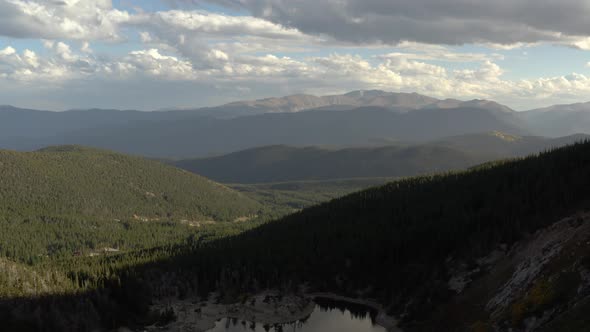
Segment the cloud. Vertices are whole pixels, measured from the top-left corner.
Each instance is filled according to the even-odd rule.
[[[403,58],[417,60],[439,61],[448,62],[457,62],[461,63],[472,62],[481,62],[491,60],[503,60],[505,56],[495,53],[480,53],[456,52],[447,47],[439,45],[432,45],[409,42],[403,42],[395,46],[402,51],[380,55],[379,58],[384,59],[398,59]]]
[[[9,46],[7,46],[7,47],[1,50],[0,51],[0,56],[8,56],[12,55],[16,53],[16,51],[13,47]]]
[[[152,13],[144,13],[133,16],[126,25],[135,27],[140,30],[139,37],[142,42],[151,47],[177,53],[191,60],[194,67],[205,70],[210,69],[228,68],[225,64],[234,57],[259,52],[299,51],[310,45],[319,42],[319,38],[307,36],[295,29],[282,26],[263,19],[247,16],[232,16],[193,10],[189,11],[172,10]]]
[[[465,0],[325,0],[207,0],[226,6],[242,9],[242,16],[233,16],[196,9],[155,11],[137,10],[130,12],[114,8],[111,0],[0,0],[0,36],[40,39],[45,48],[0,46],[0,86],[34,93],[41,88],[60,92],[67,98],[68,91],[89,95],[94,91],[103,89],[123,101],[123,93],[110,87],[117,86],[123,89],[128,82],[135,93],[140,94],[143,86],[150,86],[151,95],[144,97],[163,107],[176,100],[160,96],[178,96],[172,89],[198,86],[209,94],[219,91],[219,99],[244,98],[305,92],[317,93],[373,88],[394,91],[416,92],[441,97],[498,99],[511,105],[524,105],[530,102],[555,100],[560,102],[583,98],[590,93],[590,78],[579,73],[533,79],[506,79],[505,74],[504,50],[548,43],[582,49],[590,49],[590,30],[584,23],[589,7],[580,1],[543,2],[543,6],[529,0],[500,0],[493,2]],[[481,44],[489,49],[479,52],[461,52],[450,44]],[[194,99],[194,105],[201,105],[206,95],[194,92]],[[109,53],[121,44],[127,44]]]
[[[172,30],[176,32],[182,31],[211,36],[219,36],[223,37],[227,36],[252,35],[269,38],[288,39],[298,39],[305,36],[297,30],[292,28],[286,28],[282,26],[263,19],[247,16],[232,16],[210,13],[199,11],[190,11],[172,10],[146,14],[138,15],[133,18],[133,23],[146,25],[159,30]]]
[[[39,1],[29,0],[0,0],[0,35],[18,38],[74,39],[85,40],[119,40],[123,37],[119,33],[119,24],[129,20],[129,13],[113,9],[111,0],[64,0],[60,1],[54,0]]]
[[[118,69],[123,69],[122,72],[126,74],[131,71],[135,71],[142,75],[153,76],[173,80],[190,80],[196,78],[192,65],[189,61],[183,60],[173,56],[165,55],[161,54],[158,49],[149,49],[130,52],[128,56],[116,64]]]
[[[576,38],[590,36],[587,19],[590,14],[590,5],[587,1],[572,0],[552,1],[524,0],[499,0],[495,1],[475,0],[351,0],[326,1],[306,0],[207,0],[210,2],[249,11],[255,16],[314,35],[327,35],[339,40],[360,44],[380,43],[395,44],[405,41],[412,41],[424,43],[457,45],[478,43],[504,45],[526,44],[540,42],[570,42]],[[198,3],[202,1],[185,0],[185,2]]]
[[[32,82],[37,83],[42,80],[58,80],[69,75],[66,67],[50,61],[45,61],[39,58],[35,52],[27,49],[20,53],[10,46],[0,51],[0,77],[11,81],[22,82]]]
[[[250,98],[261,95],[300,93],[322,93],[326,91],[341,91],[372,88],[393,91],[417,92],[441,98],[452,97],[462,99],[479,98],[492,99],[522,108],[545,105],[550,101],[574,100],[590,93],[590,77],[578,74],[522,80],[511,80],[504,78],[504,69],[490,58],[469,55],[473,62],[468,68],[451,70],[421,59],[429,52],[450,52],[445,48],[431,49],[414,57],[417,52],[394,54],[388,53],[376,56],[364,56],[347,53],[335,53],[324,56],[306,57],[298,59],[270,54],[233,56],[216,49],[208,49],[204,55],[214,66],[206,68],[195,66],[190,59],[157,48],[139,49],[117,57],[98,57],[62,42],[44,42],[48,52],[42,54],[26,49],[19,51],[9,45],[0,50],[0,85],[9,87],[14,95],[14,89],[28,90],[31,96],[51,90],[56,95],[66,96],[74,90],[77,94],[91,96],[91,91],[104,90],[121,102],[124,97],[110,87],[119,86],[122,90],[127,83],[134,94],[141,94],[141,86],[150,87],[151,94],[141,98],[147,98],[143,104],[148,105],[149,99],[158,107],[170,106],[170,99],[164,99],[162,95],[178,95],[174,90],[181,86],[184,92],[191,86],[200,86],[201,90],[180,99],[186,103],[191,97],[195,106],[208,98],[203,91],[215,94],[212,90],[218,91],[217,97]],[[81,91],[81,86],[90,89]],[[450,56],[454,60],[459,54]]]

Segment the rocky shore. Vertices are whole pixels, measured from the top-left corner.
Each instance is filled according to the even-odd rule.
[[[369,300],[353,299],[329,293],[314,293],[303,295],[283,295],[275,291],[266,291],[246,299],[243,303],[227,304],[219,303],[217,294],[213,294],[207,299],[202,301],[176,300],[169,303],[161,303],[154,305],[153,310],[163,312],[171,308],[176,316],[176,320],[165,326],[150,326],[146,328],[147,331],[176,332],[176,331],[205,332],[215,327],[215,323],[219,320],[225,318],[235,319],[239,321],[254,322],[258,324],[271,326],[290,323],[304,320],[310,316],[316,307],[313,299],[318,297],[362,305],[372,308],[378,312],[375,323],[385,328],[390,332],[402,332],[397,326],[397,320],[387,315],[382,307],[377,303]]]

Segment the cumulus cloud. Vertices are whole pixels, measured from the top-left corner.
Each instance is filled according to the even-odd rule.
[[[129,13],[114,9],[110,0],[48,0],[44,1],[24,0],[0,0],[0,34],[7,36],[19,38],[39,38],[56,39],[60,38],[90,40],[98,39],[105,40],[117,40],[122,38],[119,34],[118,25],[129,20]]]
[[[187,11],[171,10],[152,13],[142,13],[134,16],[127,24],[140,29],[139,36],[142,42],[152,47],[178,53],[191,61],[196,68],[204,69],[227,68],[227,64],[233,57],[260,52],[298,51],[311,44],[317,43],[321,40],[315,37],[307,36],[296,29],[290,28],[262,19],[249,16],[232,16],[193,10]]]
[[[590,10],[583,1],[543,2],[543,6],[532,0],[469,1],[465,0],[297,0],[207,0],[225,6],[242,9],[246,15],[236,16],[204,11],[202,7],[154,11],[115,9],[111,0],[0,0],[0,36],[40,39],[43,45],[40,49],[2,45],[0,49],[0,86],[10,86],[13,91],[22,85],[27,89],[41,86],[64,91],[93,82],[113,94],[118,91],[108,88],[132,82],[139,92],[142,86],[158,86],[162,95],[169,95],[176,87],[205,86],[220,91],[220,95],[248,98],[264,95],[309,92],[341,91],[370,88],[421,93],[441,97],[496,99],[516,106],[536,100],[565,101],[586,96],[590,93],[590,78],[580,73],[532,79],[506,79],[504,73],[504,50],[520,47],[533,47],[542,43],[558,44],[580,49],[590,49],[590,32],[585,23]],[[452,44],[475,44],[487,46],[487,51],[463,52]],[[104,49],[129,43],[112,54]]]
[[[20,53],[10,46],[0,51],[0,77],[17,82],[39,82],[37,81],[51,79],[58,80],[69,75],[67,68],[64,66],[53,62],[40,59],[34,51],[26,49]]]
[[[187,80],[194,79],[195,77],[192,65],[189,61],[183,60],[173,56],[161,54],[158,49],[149,49],[130,52],[130,54],[119,62],[117,62],[117,68],[123,68],[123,72],[127,73],[128,71],[133,70],[142,75],[154,76],[168,79]]]
[[[136,85],[148,85],[154,82],[176,86],[180,81],[202,86],[204,82],[224,93],[255,93],[259,91],[274,91],[285,94],[300,92],[344,91],[361,88],[373,88],[394,91],[416,92],[443,98],[452,97],[464,99],[473,98],[495,99],[513,105],[537,105],[534,100],[568,100],[590,93],[590,77],[578,74],[523,80],[511,80],[503,78],[504,70],[491,59],[472,55],[468,57],[476,63],[469,68],[450,70],[441,65],[429,64],[421,55],[413,57],[411,53],[398,55],[390,53],[369,57],[347,53],[335,53],[325,56],[306,57],[298,59],[270,54],[256,55],[231,56],[220,50],[210,49],[206,55],[215,66],[204,68],[196,66],[188,59],[156,48],[140,49],[118,57],[96,57],[91,53],[74,49],[64,42],[45,42],[48,53],[42,56],[31,50],[26,49],[21,51],[9,46],[0,49],[0,81],[12,81],[12,88],[20,84],[50,87],[54,89],[69,89],[78,82],[88,82],[88,77],[107,86],[132,82]],[[161,93],[168,93],[163,87]]]

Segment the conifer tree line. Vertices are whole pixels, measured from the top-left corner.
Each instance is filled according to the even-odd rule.
[[[134,322],[140,324],[159,319],[158,313],[150,313],[149,302],[166,297],[194,298],[206,296],[211,290],[220,292],[224,301],[230,302],[263,289],[272,288],[296,292],[303,283],[311,290],[332,292],[356,297],[359,292],[384,304],[392,314],[402,315],[406,321],[417,319],[416,314],[430,311],[440,302],[452,296],[447,286],[450,274],[445,263],[450,257],[469,262],[485,255],[501,244],[511,245],[525,236],[587,206],[590,195],[590,141],[523,158],[487,164],[465,171],[409,178],[359,192],[303,210],[277,220],[255,224],[230,224],[205,230],[176,243],[109,256],[76,258],[71,257],[48,261],[29,267],[33,273],[52,269],[61,281],[43,300],[27,301],[37,296],[26,292],[3,301],[0,312],[9,326],[39,330],[39,326],[59,326],[65,331],[90,330],[90,325],[112,328]],[[77,303],[84,303],[82,316],[92,317],[85,320],[78,316],[52,312],[55,302],[66,312]],[[15,304],[24,308],[7,314],[4,309]],[[0,287],[17,288],[0,278]],[[24,312],[38,312],[38,319]]]

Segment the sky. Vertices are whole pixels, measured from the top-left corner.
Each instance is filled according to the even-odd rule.
[[[106,108],[150,110],[204,107],[233,101],[303,93],[317,95],[338,94],[359,89],[377,89],[396,92],[415,92],[439,98],[492,99],[520,111],[555,104],[590,101],[590,24],[590,1],[580,0],[178,0],[0,0],[0,104],[51,110]]]

